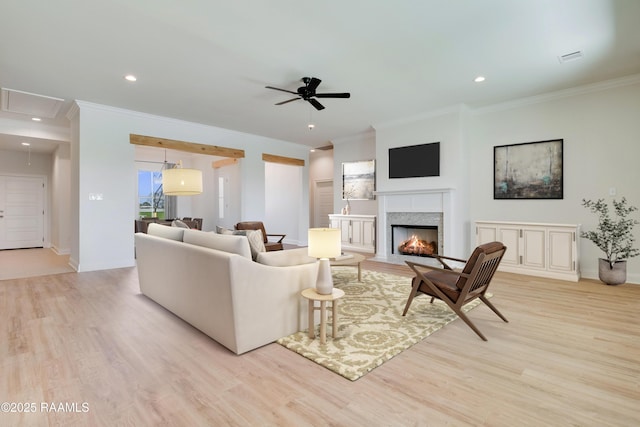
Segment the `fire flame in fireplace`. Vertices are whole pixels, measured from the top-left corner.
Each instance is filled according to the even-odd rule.
[[[398,247],[399,253],[407,255],[431,255],[437,252],[437,246],[436,242],[428,242],[425,240],[419,239],[416,235],[412,235],[410,238],[402,242]]]

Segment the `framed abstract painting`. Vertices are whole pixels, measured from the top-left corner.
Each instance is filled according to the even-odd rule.
[[[563,199],[563,139],[552,140],[499,146],[494,146],[494,199]]]

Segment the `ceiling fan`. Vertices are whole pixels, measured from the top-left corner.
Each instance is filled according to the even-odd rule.
[[[325,108],[316,98],[350,98],[350,93],[316,93],[317,88],[321,82],[320,79],[313,77],[304,77],[300,80],[304,83],[304,86],[299,87],[296,92],[284,89],[268,86],[266,88],[285,92],[297,95],[296,97],[288,100],[277,103],[274,105],[280,105],[301,99],[307,101],[318,110],[321,110]]]

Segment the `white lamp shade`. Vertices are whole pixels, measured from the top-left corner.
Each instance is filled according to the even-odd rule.
[[[333,258],[341,255],[341,230],[332,228],[313,228],[308,230],[308,255],[317,258]]]
[[[172,169],[167,169],[162,172],[163,193],[170,196],[193,195],[202,194],[202,171],[194,169],[180,168],[174,168]]]

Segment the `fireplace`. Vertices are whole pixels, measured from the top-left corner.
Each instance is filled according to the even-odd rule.
[[[444,241],[443,234],[443,213],[439,212],[388,212],[386,217],[387,221],[387,252],[390,259],[400,261],[418,256],[425,257],[432,254],[442,254]]]
[[[438,253],[438,225],[409,225],[391,224],[391,254],[395,254],[413,256],[428,256]]]

